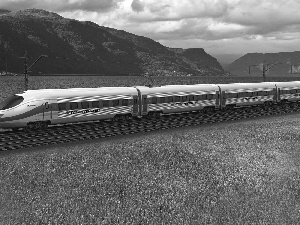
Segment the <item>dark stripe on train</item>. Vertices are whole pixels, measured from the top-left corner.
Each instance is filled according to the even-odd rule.
[[[15,120],[26,119],[24,118],[30,117],[36,115],[40,113],[43,113],[43,107],[45,106],[41,105],[43,106],[39,106],[31,110],[21,114],[15,116],[4,118],[0,118],[0,123],[3,122],[7,122]]]

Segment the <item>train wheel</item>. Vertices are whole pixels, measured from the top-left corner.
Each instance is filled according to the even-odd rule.
[[[112,121],[119,122],[123,120],[123,115],[115,115],[115,116],[112,120]]]
[[[223,111],[228,111],[230,109],[226,106],[221,109]]]
[[[25,132],[31,132],[33,130],[31,126],[29,125],[28,125],[24,128]]]
[[[161,113],[159,112],[155,112],[154,115],[155,118],[160,118]]]
[[[268,102],[264,102],[263,104],[263,108],[266,110],[270,108],[270,103]]]
[[[42,123],[40,126],[41,131],[42,130],[46,130],[48,128],[48,124],[46,123]]]

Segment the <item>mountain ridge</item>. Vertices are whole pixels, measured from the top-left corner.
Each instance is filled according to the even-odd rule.
[[[230,64],[230,73],[237,74],[241,76],[257,76],[255,75],[261,76],[262,74],[264,60],[266,65],[266,69],[271,68],[266,72],[270,76],[287,76],[293,74],[300,73],[300,51],[296,51],[292,52],[288,52],[268,53],[248,53],[236,60]],[[249,65],[250,67],[250,75],[249,72]]]
[[[205,52],[203,48],[185,49],[177,49],[169,48],[149,38],[132,34],[128,32],[98,25],[89,21],[79,21],[72,19],[65,18],[55,13],[39,9],[28,9],[9,12],[0,15],[0,26],[2,33],[0,36],[0,52],[1,58],[6,58],[8,62],[8,71],[18,73],[22,73],[23,69],[22,57],[26,50],[30,56],[28,64],[32,63],[35,59],[41,55],[48,55],[48,58],[41,60],[32,67],[32,73],[59,73],[64,74],[68,73],[85,74],[90,73],[112,75],[118,74],[123,75],[149,74],[159,76],[177,76],[181,75],[208,76],[224,75],[224,70],[216,59]],[[0,64],[0,71],[4,71],[3,65]]]

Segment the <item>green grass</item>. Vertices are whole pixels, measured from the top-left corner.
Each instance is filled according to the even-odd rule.
[[[300,177],[299,173],[300,159],[299,127],[300,123],[299,115],[288,115],[206,125],[96,140],[71,144],[0,153],[0,224],[175,224],[297,224],[300,219]]]

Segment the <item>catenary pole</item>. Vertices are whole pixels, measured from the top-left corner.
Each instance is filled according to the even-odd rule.
[[[27,51],[25,51],[24,54],[24,70],[25,82],[25,86],[24,88],[26,92],[28,89],[28,73],[27,58]]]

